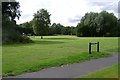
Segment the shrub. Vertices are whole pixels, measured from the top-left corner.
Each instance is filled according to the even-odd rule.
[[[30,38],[26,36],[22,36],[20,39],[20,42],[23,43],[28,43],[33,42]]]

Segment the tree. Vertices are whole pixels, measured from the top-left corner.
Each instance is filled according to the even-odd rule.
[[[76,27],[72,26],[70,27],[71,31],[71,35],[76,35]]]
[[[96,33],[96,29],[95,20],[98,15],[98,13],[90,12],[91,13],[86,13],[84,17],[83,16],[80,23],[78,23],[77,28],[77,36],[97,36],[95,35]]]
[[[55,35],[59,34],[63,34],[62,31],[63,33],[64,26],[62,24],[58,23],[53,23],[50,27],[50,34]]]
[[[20,6],[18,2],[2,2],[2,41],[3,43],[10,42],[14,42],[19,41],[20,36],[21,38],[21,33],[20,35],[19,31],[16,30],[16,23],[15,19],[17,16],[18,20],[20,16],[20,12],[19,8]]]
[[[33,30],[36,35],[40,35],[41,37],[41,39],[43,39],[43,35],[46,34],[48,34],[48,32],[50,24],[50,15],[48,11],[44,9],[39,9],[41,10],[37,11],[38,12],[34,14],[33,23]]]
[[[20,14],[20,12],[19,8],[20,8],[19,2],[2,2],[2,17],[9,17],[10,20],[14,20],[17,16],[18,20],[21,15]]]
[[[55,30],[55,34],[62,34],[62,30],[64,26],[59,23],[57,25],[56,23]]]
[[[27,35],[34,35],[32,24],[32,21],[28,22],[26,22],[19,25],[20,26],[22,30],[19,32],[24,33]]]
[[[55,23],[53,23],[50,27],[50,32],[52,35],[56,34],[56,28],[57,24]]]
[[[69,26],[67,26],[63,28],[62,33],[65,35],[71,35],[71,27]]]
[[[2,5],[2,43],[11,43],[18,42],[27,43],[31,42],[30,38],[29,38],[26,36],[24,36],[21,34],[19,29],[21,29],[16,23],[15,18],[18,18],[18,20],[20,16],[20,12],[19,7],[20,7],[19,2],[3,2]]]
[[[114,36],[115,33],[113,32],[117,32],[114,30],[116,30],[117,24],[117,19],[114,15],[113,13],[109,13],[105,11],[103,11],[99,13],[92,13],[94,12],[86,13],[84,17],[83,16],[80,23],[78,23],[77,28],[77,36],[92,36],[90,37],[95,36]]]
[[[114,36],[112,34],[115,30],[113,29],[117,27],[117,18],[115,17],[113,13],[109,13],[105,11],[101,11],[103,12],[99,13],[98,18],[97,16],[96,21],[97,25],[96,25],[99,29],[99,35],[102,36]]]

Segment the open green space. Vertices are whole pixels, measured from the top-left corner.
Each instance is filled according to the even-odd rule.
[[[120,63],[118,67],[118,64],[115,64],[111,66],[103,69],[101,70],[99,70],[90,74],[80,77],[83,78],[116,78],[120,77],[120,75],[118,75],[118,69],[120,65]]]
[[[108,56],[110,52],[115,53],[118,51],[118,38],[116,37],[85,37],[67,36],[45,36],[44,39],[40,39],[40,36],[31,36],[30,38],[34,41],[33,43],[25,44],[7,44],[3,45],[2,49],[3,67],[3,76],[11,76],[20,74],[24,73],[37,71],[48,67],[56,66],[60,66],[66,64],[74,63],[97,58]],[[93,46],[93,52],[90,56],[90,54],[88,54],[88,43],[91,42],[97,42],[99,41],[100,43],[100,53],[96,52],[95,51],[96,46]]]

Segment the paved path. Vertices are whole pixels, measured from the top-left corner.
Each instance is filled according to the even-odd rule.
[[[77,63],[69,65],[65,65],[61,67],[54,67],[41,70],[41,71],[29,73],[24,74],[12,77],[7,77],[10,78],[74,78],[78,76],[84,75],[95,71],[99,69],[101,69],[112,65],[113,64],[119,63],[118,62],[118,54],[113,54],[113,56],[104,58],[97,59],[83,62],[81,63]]]

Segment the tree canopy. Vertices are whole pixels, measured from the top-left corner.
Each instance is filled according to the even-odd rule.
[[[37,11],[38,12],[34,14],[33,23],[33,30],[36,35],[40,35],[42,40],[44,34],[47,34],[49,26],[50,26],[50,15],[48,11],[44,9],[39,9],[41,10]]]
[[[99,13],[89,12],[91,13],[86,13],[84,17],[83,16],[80,23],[78,23],[77,28],[77,36],[92,36],[90,37],[95,36],[116,36],[112,34],[116,31],[115,30],[114,28],[117,28],[117,19],[114,15],[113,13],[109,13],[105,11],[103,11]]]
[[[16,21],[14,20],[17,16],[18,19],[20,17],[20,13],[19,8],[20,6],[18,2],[2,2],[2,42],[4,43],[8,42],[12,42],[13,40],[16,41],[18,40],[18,38],[20,35],[18,31],[15,31],[16,23]]]
[[[21,17],[20,12],[19,8],[20,8],[19,2],[2,2],[2,17],[6,17],[5,16],[12,20],[13,20],[17,17],[19,20],[20,15]]]
[[[19,25],[19,29],[21,33],[23,33],[27,35],[34,35],[33,29],[32,24],[33,26],[32,21],[28,21],[30,22],[25,22]]]
[[[19,9],[20,7],[19,2],[2,2],[2,43],[6,43],[21,42],[25,42],[23,41],[27,42],[28,41],[29,43],[29,38],[27,37],[23,37],[18,28],[18,25],[16,23],[15,18],[18,18],[19,20],[20,14],[20,10]]]

